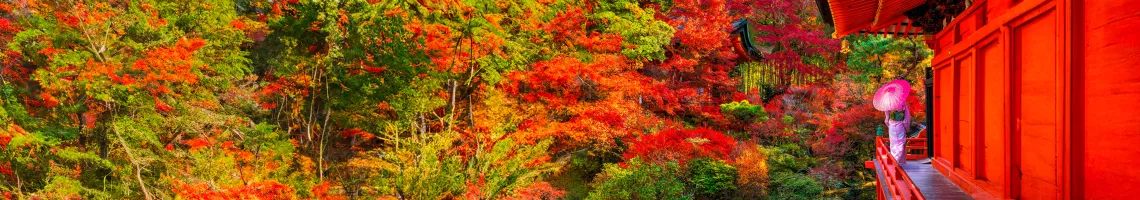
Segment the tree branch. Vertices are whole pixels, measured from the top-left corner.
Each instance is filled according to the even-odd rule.
[[[141,176],[141,172],[142,168],[136,161],[131,149],[125,140],[117,129],[117,125],[112,124],[112,129],[121,144],[124,148],[129,160],[135,169],[135,175],[140,187],[144,194],[146,199],[150,200],[155,198],[153,197],[147,188]]]

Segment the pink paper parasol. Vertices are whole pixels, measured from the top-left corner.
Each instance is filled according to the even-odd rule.
[[[874,107],[878,110],[882,111],[899,110],[904,110],[906,105],[906,100],[910,92],[910,85],[906,80],[899,80],[891,81],[882,86],[876,93],[873,100]]]

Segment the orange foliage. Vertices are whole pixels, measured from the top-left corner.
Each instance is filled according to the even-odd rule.
[[[201,183],[187,184],[176,180],[172,189],[175,194],[185,199],[198,200],[233,199],[295,199],[295,193],[293,188],[275,181],[266,181],[256,182],[245,185],[214,187],[206,183]]]
[[[588,36],[576,37],[575,42],[584,47],[588,50],[595,52],[610,53],[616,53],[621,51],[623,38],[619,35],[615,34],[600,34],[595,32]]]
[[[767,156],[759,150],[758,145],[750,142],[746,142],[738,146],[733,159],[728,162],[737,168],[738,172],[737,182],[740,187],[741,194],[749,198],[759,198],[766,197],[763,193],[766,189],[769,182],[769,178],[767,161]]]
[[[506,76],[507,80],[513,83],[500,85],[508,95],[518,98],[537,113],[532,114],[537,116],[521,123],[518,129],[523,133],[514,135],[516,141],[533,141],[549,138],[556,138],[557,147],[570,149],[578,147],[592,145],[604,148],[612,147],[616,139],[638,134],[659,124],[655,117],[647,115],[639,104],[639,100],[654,83],[651,79],[636,72],[640,68],[627,58],[615,53],[621,49],[621,36],[595,33],[588,36],[584,34],[568,33],[575,30],[561,27],[547,27],[551,31],[563,31],[556,35],[578,35],[573,43],[593,53],[587,62],[571,55],[559,55],[549,60],[534,62],[530,70],[513,72]],[[569,21],[574,21],[581,17],[571,13],[565,13],[559,17]]]
[[[83,71],[79,72],[78,80],[95,80],[105,76],[111,78],[113,82],[125,85],[130,85],[122,83],[133,83],[134,81],[126,74],[122,76],[117,74],[122,73],[120,65],[115,62],[106,63],[104,62],[97,62],[93,59],[88,59]]]
[[[21,67],[23,60],[23,55],[18,52],[10,50],[4,50],[0,56],[0,76],[6,77],[9,81],[17,83],[26,83],[32,73],[30,69]],[[3,45],[5,40],[7,40],[6,35],[1,29],[0,32],[0,45]],[[0,26],[3,26],[1,23]],[[0,29],[4,28],[0,27]]]
[[[170,105],[169,105],[160,100],[156,97],[154,98],[155,102],[155,108],[158,112],[163,113],[167,113],[174,110],[173,109]]]
[[[60,51],[54,48],[49,46],[38,51],[36,52],[46,56],[50,57]]]
[[[623,157],[627,160],[637,157],[639,157],[648,162],[656,163],[675,162],[682,165],[686,164],[689,160],[697,158],[713,158],[721,160],[727,160],[732,151],[736,148],[736,140],[721,133],[722,132],[704,128],[689,130],[668,130],[655,134],[642,136],[631,142],[629,147]]]
[[[565,191],[555,188],[547,182],[539,182],[515,191],[514,190],[514,194],[503,199],[508,200],[533,200],[556,199],[561,199],[565,195]]]
[[[117,16],[118,12],[113,11],[110,5],[106,2],[101,2],[95,3],[92,7],[81,1],[79,2],[73,2],[69,8],[67,8],[61,12],[53,12],[55,18],[69,27],[74,28],[81,28],[80,26],[84,25],[101,24]]]
[[[273,1],[270,12],[273,15],[279,16],[285,14],[284,11],[290,10],[294,10],[290,7],[290,4],[296,4],[299,2],[295,0],[290,0],[288,1]]]
[[[380,75],[382,72],[387,70],[387,67],[375,67],[363,64],[362,63],[362,68],[366,71],[375,75]]]
[[[463,62],[470,59],[471,55],[464,51],[462,52],[458,51],[453,40],[460,37],[452,31],[450,27],[438,24],[426,24],[418,20],[416,20],[411,23],[405,25],[405,29],[410,30],[416,37],[413,39],[420,40],[424,43],[417,45],[426,52],[431,59],[434,70],[458,73],[466,71]]]
[[[0,174],[4,174],[5,175],[11,179],[14,179],[15,176],[10,165],[8,164],[2,164],[4,165],[0,165]],[[13,199],[9,196],[11,195],[5,195],[9,197],[4,198],[7,199]]]
[[[184,144],[190,146],[190,150],[192,151],[200,149],[209,146],[210,142],[204,139],[191,139],[181,142]]]
[[[57,99],[49,93],[45,92],[40,95],[43,101],[43,106],[47,108],[54,108],[54,107],[59,105],[59,103]]]
[[[728,40],[733,20],[736,20],[729,13],[726,7],[727,3],[723,0],[676,0],[674,6],[681,9],[671,9],[670,16],[680,16],[665,20],[673,27],[684,27],[683,29],[679,29],[674,34],[677,39],[694,53],[701,54],[708,54],[718,49],[724,49],[728,46]]]
[[[465,191],[462,195],[464,199],[479,199],[484,196],[482,190],[485,185],[485,178],[484,174],[480,174],[478,178],[475,182],[468,181],[465,185]]]
[[[579,25],[589,25],[581,8],[572,8],[558,15],[548,23],[544,29],[546,33],[554,36],[556,42],[559,41],[564,41],[584,34],[584,32]]]
[[[519,133],[513,135],[516,141],[531,142],[549,138],[555,138],[557,143],[554,148],[569,149],[584,146],[591,145],[603,148],[615,146],[616,139],[629,137],[638,135],[646,129],[658,126],[661,121],[655,117],[642,114],[639,105],[635,102],[619,99],[609,99],[594,103],[575,105],[564,110],[575,115],[570,116],[540,117],[524,121],[518,125]],[[559,119],[563,117],[567,119]]]
[[[90,129],[95,128],[96,124],[97,124],[98,118],[105,110],[105,108],[97,105],[92,104],[88,104],[88,110],[82,113],[80,117],[86,122],[83,124],[86,129]]]
[[[651,84],[647,78],[637,75],[629,65],[624,57],[605,54],[598,54],[593,62],[585,63],[576,58],[568,56],[560,56],[548,61],[540,61],[532,65],[532,70],[512,73],[507,76],[509,80],[517,83],[504,86],[508,93],[521,95],[526,102],[542,102],[556,109],[569,105],[579,103],[579,100],[594,100],[601,97],[599,93],[603,91],[614,93],[623,96],[630,96],[638,94],[642,86]]]
[[[152,28],[156,28],[167,24],[166,20],[159,17],[158,12],[152,8],[149,4],[143,3],[141,6],[143,11],[148,13],[147,21],[148,23]]]
[[[310,191],[316,199],[327,200],[340,200],[347,199],[345,196],[328,194],[328,191],[331,186],[330,182],[324,181],[319,184],[315,185]]]
[[[71,27],[75,27],[79,25],[79,18],[75,16],[67,15],[63,13],[59,12],[54,12],[56,19],[60,21],[64,24]]]
[[[344,138],[348,138],[358,136],[362,139],[367,140],[375,138],[375,136],[371,133],[362,130],[358,128],[354,128],[352,129],[348,129],[340,132],[341,136]]]
[[[174,46],[158,48],[147,51],[144,58],[135,61],[132,66],[132,70],[137,70],[145,75],[139,80],[139,84],[147,88],[153,93],[159,94],[171,92],[162,83],[175,84],[179,83],[186,84],[197,84],[199,77],[193,72],[193,68],[206,69],[206,66],[193,66],[191,55],[196,51],[206,45],[206,41],[196,38],[194,39],[180,39]]]
[[[13,137],[24,135],[28,134],[23,128],[18,125],[14,124],[9,124],[6,128],[6,130],[0,130],[0,148],[7,148],[8,144]]]
[[[239,18],[240,19],[235,19],[230,22],[230,25],[234,28],[240,30],[245,30],[246,28],[246,26],[244,22]]]

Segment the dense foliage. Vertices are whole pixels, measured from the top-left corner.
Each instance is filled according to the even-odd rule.
[[[0,199],[456,199],[764,199],[873,198],[873,173],[861,166],[870,157],[874,130],[883,118],[867,101],[876,83],[892,76],[917,81],[911,70],[928,59],[919,42],[868,38],[831,39],[812,2],[775,0],[428,0],[406,1],[347,0],[335,1],[291,0],[111,1],[87,0],[33,1],[0,1]],[[731,23],[744,20],[753,25],[753,41],[774,50],[760,59],[737,54]]]

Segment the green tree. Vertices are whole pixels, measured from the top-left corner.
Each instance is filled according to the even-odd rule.
[[[5,151],[5,161],[17,171],[15,181],[5,182],[5,188],[21,196],[104,198],[144,197],[148,199],[171,197],[171,189],[185,183],[219,179],[218,173],[193,173],[196,167],[185,162],[164,162],[195,157],[206,161],[221,157],[196,155],[197,149],[225,142],[236,142],[255,151],[264,145],[241,140],[253,121],[240,112],[255,104],[240,86],[250,69],[241,45],[250,41],[245,32],[233,22],[243,20],[234,1],[210,0],[189,3],[174,1],[133,1],[129,2],[71,1],[31,2],[19,12],[28,13],[16,20],[23,28],[7,45],[7,49],[22,56],[31,78],[24,82],[4,82],[8,109],[22,102],[29,110],[5,109],[16,113],[11,122],[32,131],[13,137]],[[266,181],[271,179],[245,177],[216,183],[220,186]],[[282,155],[289,155],[290,148],[277,148]],[[35,99],[17,103],[12,98]]]
[[[877,36],[847,36],[844,40],[848,54],[846,63],[857,81],[869,81],[873,83],[885,82],[896,79],[905,79],[917,84],[922,78],[923,74],[921,70],[928,68],[932,57],[932,50],[926,47],[926,43],[918,37],[910,38],[893,38]]]

